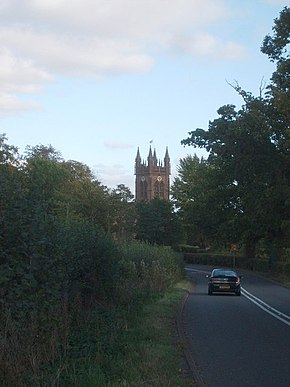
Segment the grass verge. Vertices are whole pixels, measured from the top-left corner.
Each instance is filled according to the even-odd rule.
[[[80,329],[73,341],[74,354],[70,353],[70,359],[60,372],[62,377],[55,383],[45,384],[41,387],[119,387],[123,386],[146,387],[171,387],[195,386],[194,381],[184,378],[183,369],[183,343],[177,334],[176,317],[180,303],[185,295],[190,289],[190,283],[184,280],[162,293],[157,293],[129,311],[125,311],[123,306],[112,311],[108,311],[107,315],[100,316],[98,312],[95,316],[91,316],[90,325],[86,324],[87,330]],[[96,325],[98,321],[103,324],[97,330],[102,335],[96,337]]]
[[[184,386],[195,385],[182,379],[179,372],[182,351],[182,347],[178,340],[175,323],[175,317],[178,306],[189,287],[188,283],[185,281],[177,284],[160,298],[154,300],[142,308],[139,313],[134,315],[121,333],[115,345],[114,355],[108,366],[109,373],[107,386]]]

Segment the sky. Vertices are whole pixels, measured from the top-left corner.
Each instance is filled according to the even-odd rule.
[[[198,128],[208,129],[208,122],[218,117],[217,110],[226,103],[241,107],[244,102],[231,85],[238,83],[244,90],[259,95],[261,85],[268,83],[276,66],[260,50],[264,37],[272,32],[274,21],[285,6],[290,6],[290,0],[57,0],[0,0],[0,133],[5,133],[9,144],[17,146],[22,155],[27,146],[51,145],[67,160],[74,160],[88,165],[101,183],[111,189],[116,188],[118,184],[125,184],[134,193],[134,164],[138,146],[142,159],[146,160],[151,147],[156,150],[157,158],[163,162],[167,146],[171,162],[171,182],[173,182],[181,158],[195,154],[206,157],[205,151],[191,147],[183,147],[180,142],[187,137],[189,132]]]

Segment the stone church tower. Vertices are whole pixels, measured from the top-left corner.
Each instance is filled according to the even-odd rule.
[[[147,162],[141,160],[139,149],[139,147],[137,151],[137,155],[135,159],[135,197],[136,201],[151,201],[154,197],[158,197],[162,199],[169,200],[169,191],[170,183],[169,179],[170,171],[170,160],[168,151],[167,147],[164,159],[164,163],[157,160],[155,148],[153,153],[150,145],[149,154],[147,158]]]

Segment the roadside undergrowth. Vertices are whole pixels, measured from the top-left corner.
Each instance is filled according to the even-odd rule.
[[[176,337],[175,314],[178,305],[185,293],[187,284],[185,283],[179,283],[165,293],[159,298],[153,299],[137,313],[133,315],[127,325],[120,334],[115,344],[113,351],[114,353],[112,361],[108,368],[110,369],[109,386],[184,386],[188,384],[181,380],[179,373],[180,360],[182,348],[178,344],[178,338]]]
[[[175,253],[169,247],[152,246],[134,241],[123,245],[104,244],[103,251],[99,248],[95,251],[95,244],[105,240],[102,234],[96,240],[96,234],[92,232],[92,248],[80,262],[76,253],[70,255],[69,266],[64,258],[52,261],[54,265],[49,272],[51,278],[45,282],[28,281],[6,288],[6,298],[2,305],[0,316],[0,385],[4,387],[77,387],[134,386],[182,386],[183,382],[178,374],[181,348],[174,342],[175,328],[174,324],[176,308],[186,291],[179,283],[183,280],[183,266],[180,255]],[[42,265],[41,273],[48,273],[48,268]],[[91,245],[85,243],[84,249]]]
[[[175,320],[178,306],[190,286],[185,280],[173,286],[165,292],[154,295],[132,312],[126,314],[123,309],[117,309],[108,313],[104,312],[100,320],[98,316],[92,317],[91,324],[86,323],[86,330],[83,337],[77,335],[73,347],[77,349],[77,343],[84,348],[85,357],[71,358],[69,364],[67,364],[60,380],[59,386],[91,387],[148,386],[156,387],[163,386],[194,386],[194,382],[183,380],[180,371],[180,364],[183,348],[178,338]],[[104,334],[96,340],[96,324],[98,320],[103,325],[97,328]],[[77,353],[80,354],[82,348],[78,348]]]

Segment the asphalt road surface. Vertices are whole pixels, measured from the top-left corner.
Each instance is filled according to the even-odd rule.
[[[228,294],[215,294],[210,297],[207,293],[207,279],[205,275],[211,271],[211,267],[196,265],[187,265],[186,271],[193,284],[193,290],[185,302],[181,316],[182,326],[190,354],[194,360],[194,369],[199,381],[199,386],[217,387],[221,386],[226,387],[238,386],[245,387],[290,387],[290,289],[269,280],[264,279],[251,273],[237,272],[243,275],[242,282],[242,297]]]

